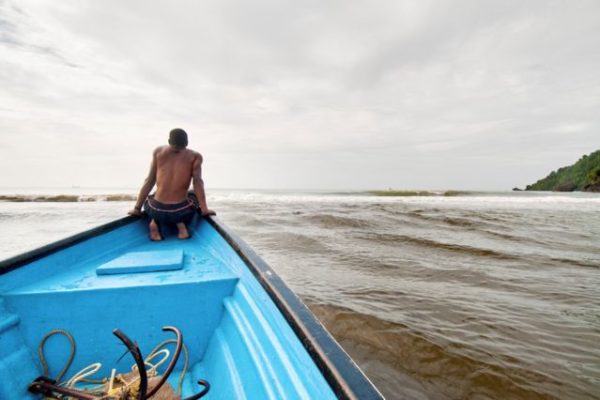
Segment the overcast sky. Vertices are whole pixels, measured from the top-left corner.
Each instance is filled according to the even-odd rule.
[[[208,188],[433,189],[509,189],[531,183],[557,167],[575,162],[581,155],[600,149],[600,1],[467,1],[239,0],[168,1],[76,0],[0,0],[0,187],[135,187],[142,184],[154,147],[165,143],[170,129],[181,126],[190,134],[190,147],[204,154],[204,177]]]

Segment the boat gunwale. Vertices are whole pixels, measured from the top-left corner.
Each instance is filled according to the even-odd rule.
[[[383,399],[382,395],[309,309],[264,260],[246,243],[215,217],[205,217],[210,224],[233,249],[244,262],[274,303],[299,339],[338,398],[351,400],[360,399]],[[0,276],[69,247],[137,221],[144,217],[136,216],[127,216],[29,251],[0,261]]]

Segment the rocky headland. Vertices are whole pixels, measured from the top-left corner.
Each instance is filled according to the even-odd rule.
[[[526,190],[533,191],[549,191],[570,192],[575,191],[600,192],[600,149],[588,155],[584,155],[573,165],[560,168],[534,183],[526,187]]]

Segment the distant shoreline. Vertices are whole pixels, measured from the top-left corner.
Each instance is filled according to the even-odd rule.
[[[480,193],[482,192],[466,191],[448,190],[444,191],[414,190],[372,190],[365,192],[371,195],[378,196],[402,197],[425,196],[447,196],[445,197],[454,196],[471,195],[476,193]]]
[[[56,195],[34,194],[20,195],[22,194],[16,194],[14,195],[0,195],[0,201],[7,202],[66,202],[64,203],[73,202],[90,202],[105,201],[109,202],[124,201],[135,201],[137,196],[128,194],[89,195],[82,195],[60,194]]]
[[[434,198],[473,197],[536,197],[568,195],[578,197],[597,197],[600,193],[586,192],[573,192],[569,193],[546,191],[476,191],[454,190],[366,190],[348,191],[294,191],[288,190],[284,191],[268,190],[227,190],[219,189],[208,192],[208,196],[227,197],[238,194],[241,196],[239,201],[248,201],[247,196],[298,196],[311,197],[315,196],[334,197],[393,198],[415,198],[419,197]],[[137,194],[133,191],[129,193],[62,193],[20,193],[0,194],[0,202],[5,203],[82,203],[105,202],[131,202],[136,200]]]

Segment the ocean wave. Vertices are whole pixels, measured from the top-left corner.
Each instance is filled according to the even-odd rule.
[[[510,218],[503,219],[491,217],[483,213],[478,213],[461,217],[444,215],[444,213],[438,211],[439,215],[428,215],[424,214],[424,210],[413,210],[408,212],[401,211],[401,214],[409,217],[415,221],[431,225],[431,229],[437,229],[445,227],[456,228],[466,231],[478,233],[507,241],[521,243],[528,243],[545,246],[550,246],[547,240],[540,240],[531,235],[527,236],[519,235],[514,233],[515,229],[506,229],[511,223],[506,221]],[[502,232],[503,230],[508,232]]]
[[[363,219],[355,217],[348,217],[330,214],[324,214],[321,213],[317,214],[307,214],[303,219],[311,223],[320,225],[325,228],[367,228],[373,226],[372,220]]]
[[[378,242],[385,242],[416,245],[422,247],[466,254],[476,256],[493,258],[501,260],[517,260],[521,258],[518,256],[489,249],[443,242],[429,239],[400,234],[380,233],[374,233],[372,234],[364,235],[360,238],[367,240]]]
[[[330,250],[327,244],[327,242],[316,236],[299,233],[278,231],[278,232],[261,236],[261,240],[266,244],[273,246],[274,249],[279,249],[287,251],[296,251],[300,253],[314,254],[317,253],[328,253]]]
[[[418,197],[441,196],[451,197],[460,196],[476,195],[479,192],[460,191],[454,190],[440,191],[418,190],[372,190],[365,193],[375,196],[384,197]]]
[[[114,194],[92,195],[84,195],[62,194],[53,195],[33,194],[21,195],[23,194],[16,194],[14,195],[0,195],[0,201],[9,202],[55,202],[59,203],[84,202],[97,202],[104,201],[108,202],[127,201],[132,201],[136,199],[136,195],[126,194]]]
[[[419,209],[415,210],[407,211],[401,210],[396,212],[406,216],[420,220],[431,222],[435,224],[445,224],[451,226],[470,228],[478,227],[485,225],[481,221],[471,220],[464,217],[458,217],[448,216],[438,210],[430,210],[426,211],[424,210]],[[425,214],[426,212],[430,212],[435,211],[438,215],[433,215]]]
[[[579,392],[580,389],[567,385],[546,373],[539,373],[517,358],[509,355],[491,357],[466,342],[450,343],[432,333],[424,334],[414,330],[410,326],[382,319],[338,306],[308,303],[310,308],[344,347],[349,354],[363,365],[370,365],[373,361],[382,362],[396,373],[395,379],[407,375],[424,384],[423,389],[430,398],[470,398],[474,397],[493,398],[532,399],[547,399],[568,398],[561,396],[566,392]],[[378,375],[381,368],[367,372],[375,384],[383,388],[391,387],[394,382],[388,382],[390,375]],[[398,393],[382,393],[392,398]]]
[[[590,268],[600,268],[600,260],[580,260],[564,258],[549,257],[550,263],[548,264],[555,265],[558,263],[573,266],[583,267]]]
[[[371,191],[367,191],[367,193],[374,196],[387,197],[414,197],[419,196],[417,197],[432,196],[437,196],[441,195],[441,193],[429,191],[421,191],[399,190],[373,190]]]

